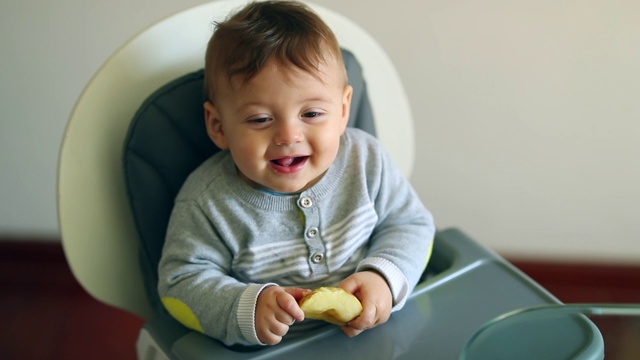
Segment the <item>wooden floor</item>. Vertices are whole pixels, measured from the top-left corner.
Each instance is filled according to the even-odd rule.
[[[72,359],[135,359],[135,339],[143,321],[135,316],[100,303],[87,294],[74,279],[66,263],[60,246],[49,244],[31,245],[0,243],[0,314],[0,318],[3,324],[0,328],[0,359],[23,360]]]
[[[0,241],[0,318],[2,322],[0,329],[0,359],[16,360],[79,359],[135,359],[135,340],[143,321],[135,316],[100,303],[89,296],[75,281],[64,259],[61,247],[54,243],[18,243]],[[640,267],[632,267],[553,264],[514,260],[516,265],[565,302],[613,302],[640,303]],[[607,359],[640,359],[640,348],[637,344],[640,337],[640,327],[627,328],[625,332],[607,334]],[[620,327],[610,322],[603,324],[617,331]]]

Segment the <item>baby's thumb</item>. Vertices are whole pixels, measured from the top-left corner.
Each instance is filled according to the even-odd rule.
[[[360,287],[358,282],[354,279],[352,277],[348,277],[339,284],[339,287],[352,294],[354,294],[358,292]]]
[[[293,296],[296,301],[299,301],[307,293],[311,291],[312,290],[295,287],[285,287],[284,290],[288,293]]]

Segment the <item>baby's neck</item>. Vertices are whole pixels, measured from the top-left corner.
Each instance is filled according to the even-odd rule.
[[[266,188],[258,187],[257,189],[265,193],[277,196],[288,196],[297,195],[301,194],[299,192],[287,193],[280,192]]]

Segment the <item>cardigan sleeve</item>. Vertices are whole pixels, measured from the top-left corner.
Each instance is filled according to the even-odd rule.
[[[387,153],[380,149],[378,155],[375,159],[376,166],[367,166],[368,175],[374,179],[370,181],[371,189],[371,195],[379,218],[370,240],[368,255],[359,265],[358,270],[371,268],[376,270],[384,276],[389,284],[392,291],[394,302],[393,311],[400,310],[420,278],[430,258],[435,230],[434,220],[431,214],[425,207],[409,182],[395,166]]]
[[[174,207],[169,224],[162,257],[159,266],[159,280],[158,289],[162,302],[170,314],[185,326],[220,340],[226,344],[258,345],[260,343],[255,332],[255,306],[258,295],[267,284],[245,284],[230,276],[231,262],[231,255],[224,243],[217,235],[206,216],[194,201],[178,201]]]

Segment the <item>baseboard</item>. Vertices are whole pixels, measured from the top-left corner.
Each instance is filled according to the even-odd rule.
[[[69,267],[65,257],[62,245],[59,241],[42,241],[42,239],[32,239],[0,238],[0,284],[13,284],[17,283],[34,284],[44,284],[47,286],[56,286],[77,287],[78,285]]]
[[[48,262],[66,262],[61,242],[47,239],[27,238],[0,238],[0,261],[5,262],[14,262],[27,263],[25,262],[38,263],[43,261]]]
[[[609,264],[580,262],[582,263],[550,261],[536,261],[518,258],[508,260],[527,274],[535,274],[537,279],[568,283],[576,285],[584,285],[603,284],[609,286],[628,287],[626,286],[640,287],[640,266]]]
[[[527,274],[565,303],[629,303],[640,304],[640,266],[621,265],[617,264],[558,262],[535,261],[524,259],[510,259],[510,262]]]

